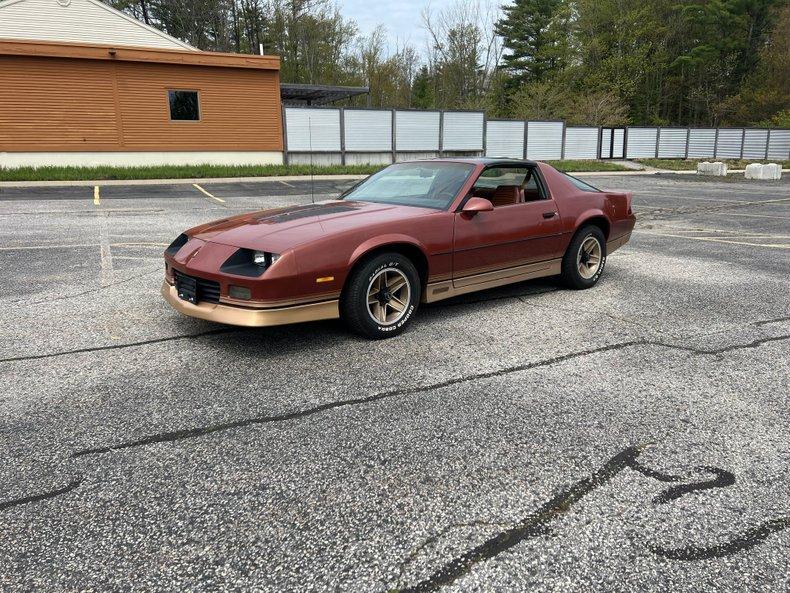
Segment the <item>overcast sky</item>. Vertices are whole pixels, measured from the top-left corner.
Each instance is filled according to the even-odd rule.
[[[421,11],[429,4],[428,0],[336,0],[344,17],[356,20],[361,34],[368,35],[378,24],[383,24],[387,30],[391,49],[394,49],[396,38],[402,45],[406,42],[421,52],[425,50],[427,37],[422,26]],[[436,12],[452,4],[454,0],[431,0],[430,5],[432,10]]]

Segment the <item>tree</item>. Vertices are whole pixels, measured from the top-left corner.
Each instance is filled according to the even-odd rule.
[[[436,14],[427,9],[423,11],[423,24],[429,36],[429,45],[427,55],[428,67],[432,74],[435,98],[438,105],[448,108],[470,107],[482,103],[491,81],[491,75],[497,65],[501,51],[493,29],[485,25],[491,18],[491,12],[486,5],[475,2],[462,0]]]
[[[363,36],[353,20],[344,17],[332,0],[108,0],[109,4],[202,50],[258,53],[262,44],[264,52],[281,56],[281,79],[286,82],[369,86],[371,96],[348,99],[345,104],[389,107],[456,108],[485,109],[491,116],[512,117],[564,118],[573,123],[599,124],[631,122],[638,125],[786,125],[790,111],[790,0],[515,0],[497,12],[490,0],[460,0],[437,12],[423,10],[423,25],[430,42],[423,53],[405,44],[392,44],[383,26]]]
[[[502,37],[504,46],[508,51],[503,55],[501,67],[510,75],[511,88],[529,82],[542,82],[565,65],[567,29],[569,13],[563,0],[517,0],[512,4],[501,7],[504,15],[496,24],[496,33]]]
[[[746,77],[738,93],[723,100],[716,108],[716,115],[729,125],[747,125],[756,123],[765,126],[788,127],[790,118],[790,3],[776,8],[773,19],[774,25],[765,44],[754,58],[757,64],[753,72]]]
[[[427,109],[436,107],[434,91],[434,82],[427,66],[421,66],[414,79],[411,91],[411,107]]]

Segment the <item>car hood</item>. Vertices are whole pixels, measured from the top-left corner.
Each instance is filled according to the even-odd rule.
[[[390,222],[423,216],[437,212],[426,208],[341,200],[331,200],[308,205],[265,210],[219,220],[196,227],[187,231],[187,235],[209,242],[238,247],[263,250],[281,253],[300,244],[325,237],[330,234],[337,234],[363,228],[368,228],[383,222]]]

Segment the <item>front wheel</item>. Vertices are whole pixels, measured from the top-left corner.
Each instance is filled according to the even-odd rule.
[[[606,261],[606,244],[604,234],[598,226],[589,225],[581,228],[573,238],[563,258],[561,276],[565,285],[574,289],[586,289],[595,285],[603,272]]]
[[[392,337],[402,332],[416,310],[420,300],[421,288],[419,275],[413,263],[406,257],[397,253],[384,253],[373,257],[358,267],[353,273],[344,291],[341,301],[341,316],[350,328],[357,333],[373,339]]]

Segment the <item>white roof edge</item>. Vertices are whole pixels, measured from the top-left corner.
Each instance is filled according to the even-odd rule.
[[[116,15],[135,25],[145,29],[186,49],[193,51],[200,51],[199,49],[163,32],[156,28],[146,24],[98,0],[86,0],[90,3]],[[26,0],[0,0],[0,9],[21,2]]]
[[[126,20],[155,34],[179,45],[186,49],[194,51],[201,51],[196,48],[172,36],[171,36],[156,28],[146,24],[141,21],[122,12],[106,4],[100,0],[86,0],[89,2],[125,19]],[[9,3],[13,2],[22,1],[24,0],[10,0]]]

